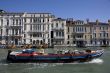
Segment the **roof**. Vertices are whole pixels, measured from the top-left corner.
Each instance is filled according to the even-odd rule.
[[[110,25],[108,23],[98,22],[98,25]],[[89,22],[90,25],[97,25],[97,23],[95,22]]]
[[[64,21],[66,20],[61,18],[57,18],[52,21]]]

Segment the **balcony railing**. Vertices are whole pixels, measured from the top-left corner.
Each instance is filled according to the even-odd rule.
[[[31,34],[34,33],[44,33],[44,31],[38,30],[32,30],[30,31],[27,32]]]
[[[84,38],[75,38],[75,40],[84,40]]]
[[[64,39],[64,37],[60,37],[56,36],[58,37],[54,37],[54,39]]]
[[[6,25],[5,28],[10,29],[21,29],[22,27],[22,25]]]
[[[63,28],[52,28],[53,31],[58,31],[59,30],[60,31],[65,29]]]
[[[86,32],[74,32],[71,34],[84,34]]]

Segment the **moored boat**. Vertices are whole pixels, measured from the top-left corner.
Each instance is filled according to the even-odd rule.
[[[103,53],[105,51],[103,49],[97,50],[96,51],[88,50],[80,51],[76,50],[71,52],[72,51],[67,51],[61,52],[63,51],[58,51],[57,54],[53,53],[44,53],[43,49],[42,52],[37,52],[32,49],[25,49],[23,50],[18,52],[9,50],[8,52],[7,59],[8,62],[30,62],[45,63],[63,63],[78,62],[86,62],[92,60],[92,59],[100,57]]]

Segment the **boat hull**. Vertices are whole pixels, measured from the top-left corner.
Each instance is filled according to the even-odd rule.
[[[85,62],[93,60],[92,59],[100,57],[103,53],[103,52],[101,49],[99,52],[91,54],[82,54],[78,55],[70,54],[58,54],[54,55],[56,54],[52,55],[35,55],[37,56],[34,55],[22,56],[10,55],[11,52],[8,53],[7,57],[7,61],[10,62],[14,62],[12,63],[19,62],[29,62],[44,63],[64,63],[79,62]]]

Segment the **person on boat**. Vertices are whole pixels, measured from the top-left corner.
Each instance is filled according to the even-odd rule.
[[[45,53],[44,49],[40,49],[39,52],[40,53],[44,54]]]

